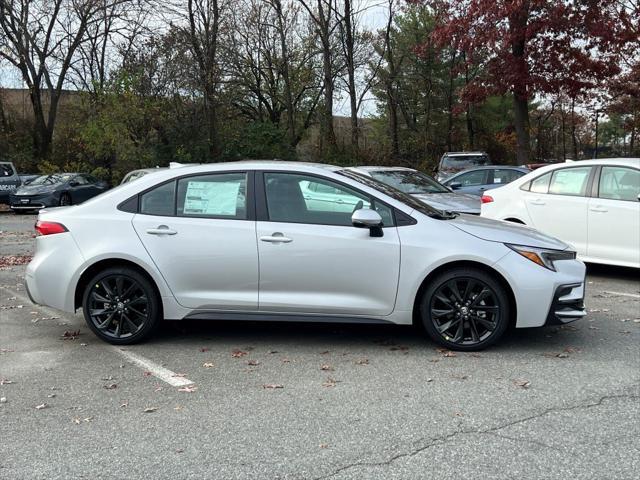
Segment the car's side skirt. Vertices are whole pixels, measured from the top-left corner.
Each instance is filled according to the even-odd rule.
[[[387,320],[376,318],[357,316],[344,316],[313,314],[274,313],[268,312],[261,313],[249,312],[210,311],[198,311],[186,315],[184,319],[210,320],[227,321],[258,321],[281,322],[298,322],[321,323],[339,323],[362,324],[396,324],[394,322]]]

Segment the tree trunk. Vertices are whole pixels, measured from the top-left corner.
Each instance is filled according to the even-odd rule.
[[[519,96],[515,93],[513,98],[514,110],[514,119],[517,141],[517,153],[516,157],[518,166],[528,163],[530,158],[530,127],[528,105],[528,100]]]
[[[296,142],[295,119],[295,115],[293,97],[289,71],[289,62],[288,47],[286,37],[286,32],[283,21],[283,14],[281,0],[273,0],[273,4],[276,10],[278,21],[278,29],[281,47],[282,60],[282,72],[284,84],[285,96],[285,103],[287,114],[287,128],[289,139],[291,146],[295,146]]]
[[[573,156],[573,160],[578,160],[578,148],[576,132],[575,117],[575,98],[572,98],[571,109],[571,134],[572,138]]]
[[[510,31],[512,35],[511,44],[512,54],[515,60],[516,79],[512,86],[514,110],[514,119],[517,141],[517,164],[522,165],[528,163],[530,156],[530,128],[528,104],[528,68],[525,55],[526,55],[525,48],[527,39],[525,35],[528,21],[529,11],[529,1],[525,0],[509,19]]]
[[[321,124],[322,144],[321,153],[331,152],[335,151],[336,145],[336,139],[333,124],[333,96],[334,92],[333,75],[332,56],[330,32],[331,10],[331,4],[329,4],[329,11],[325,12],[322,0],[318,0],[318,13],[320,38],[322,46],[323,68],[324,100]]]
[[[348,90],[350,101],[351,144],[353,154],[357,157],[359,147],[358,114],[356,85],[355,76],[354,53],[353,22],[351,0],[344,0],[344,19],[346,63],[348,78]]]

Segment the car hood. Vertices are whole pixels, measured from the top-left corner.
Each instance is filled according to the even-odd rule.
[[[469,234],[484,240],[496,242],[560,250],[568,249],[569,245],[560,240],[529,227],[515,223],[490,219],[476,216],[464,215],[448,221],[453,225],[459,229]]]
[[[52,185],[23,185],[16,189],[15,193],[18,195],[30,195],[37,194],[50,193],[56,190],[61,184],[54,184]]]
[[[480,201],[479,197],[475,196],[451,192],[446,192],[444,193],[420,194],[414,194],[413,196],[423,202],[437,209],[458,212],[480,214]]]

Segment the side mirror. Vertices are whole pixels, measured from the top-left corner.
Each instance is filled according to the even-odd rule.
[[[383,232],[382,228],[383,222],[379,213],[374,210],[370,209],[361,208],[352,213],[352,223],[355,228],[369,228],[371,237],[383,237]]]
[[[452,182],[448,185],[452,190],[456,190],[461,188],[462,187],[462,183],[460,182]]]
[[[69,184],[70,187],[77,187],[79,184],[79,182],[75,181],[70,181]]]

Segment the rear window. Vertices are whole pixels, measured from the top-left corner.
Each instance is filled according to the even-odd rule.
[[[454,155],[456,156],[445,155],[441,161],[441,167],[446,168],[451,168],[462,169],[477,166],[487,165],[491,163],[487,155]]]

